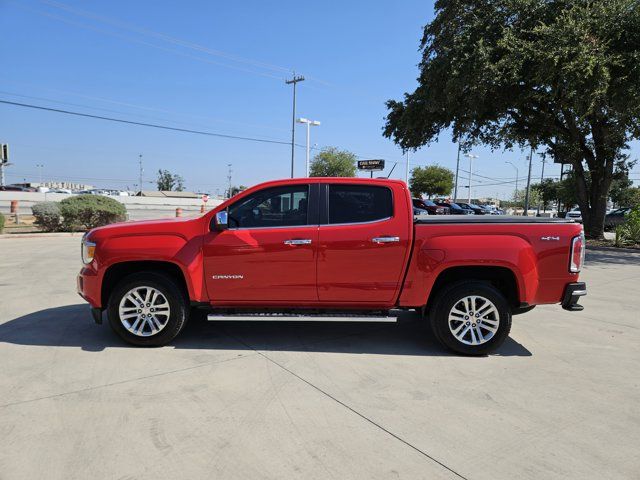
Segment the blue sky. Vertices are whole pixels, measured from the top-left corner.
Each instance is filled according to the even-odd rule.
[[[291,116],[291,87],[283,83],[294,69],[308,78],[298,87],[298,115],[323,122],[312,130],[312,144],[345,148],[363,158],[385,158],[389,167],[400,161],[391,177],[404,178],[403,153],[381,134],[386,110],[383,103],[415,88],[419,58],[418,45],[423,26],[433,18],[433,3],[424,1],[386,2],[259,2],[76,1],[0,0],[0,56],[3,66],[0,78],[0,99],[183,128],[290,142]],[[250,142],[174,132],[0,105],[0,142],[10,143],[13,166],[6,169],[8,181],[38,180],[41,163],[43,179],[70,180],[102,186],[133,187],[138,177],[138,154],[143,154],[145,182],[153,181],[159,168],[182,174],[189,189],[215,193],[226,188],[228,164],[232,163],[233,184],[251,185],[264,180],[289,177],[290,146]],[[515,171],[505,160],[515,163],[523,186],[527,168],[524,152],[496,152],[476,147],[475,173],[474,196],[511,196]],[[455,170],[457,147],[446,134],[436,143],[410,155],[412,165],[440,164]],[[296,176],[303,176],[305,151],[296,149]],[[534,156],[533,179],[540,179],[541,159]],[[559,166],[547,164],[544,176],[559,175]],[[305,141],[304,126],[297,126],[297,144]]]

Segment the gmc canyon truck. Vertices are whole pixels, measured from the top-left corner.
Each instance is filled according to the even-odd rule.
[[[395,321],[401,310],[417,310],[428,320],[434,335],[445,347],[462,354],[487,354],[500,346],[509,334],[513,315],[526,312],[541,304],[561,304],[565,310],[582,310],[577,300],[586,293],[585,283],[578,282],[586,248],[582,226],[570,220],[517,217],[436,215],[414,219],[411,196],[404,181],[348,178],[304,178],[269,182],[248,189],[200,217],[120,223],[93,229],[82,238],[82,258],[84,265],[76,281],[79,294],[90,303],[94,320],[100,324],[105,310],[112,329],[127,342],[139,346],[165,345],[181,332],[193,307],[208,308],[208,320]]]

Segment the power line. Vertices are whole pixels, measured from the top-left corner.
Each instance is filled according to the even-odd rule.
[[[285,145],[291,145],[290,142],[249,137],[231,135],[205,131],[188,129],[156,124],[141,122],[90,114],[79,112],[59,109],[37,105],[9,101],[0,99],[0,103],[15,106],[40,110],[63,114],[109,121],[118,123],[127,124],[180,132],[231,139]]]
[[[202,45],[160,32],[145,28],[138,27],[124,22],[118,19],[98,15],[88,11],[76,9],[64,3],[47,0],[41,0],[41,2],[51,7],[100,22],[139,34],[154,37],[167,42],[214,56],[221,57],[239,63],[243,63],[260,68],[287,73],[291,71],[291,68],[276,65],[243,57],[207,47]]]

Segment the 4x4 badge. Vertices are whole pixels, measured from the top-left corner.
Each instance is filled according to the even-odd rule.
[[[540,238],[542,239],[540,240],[545,241],[559,241],[560,239],[560,237],[558,236],[545,236]]]

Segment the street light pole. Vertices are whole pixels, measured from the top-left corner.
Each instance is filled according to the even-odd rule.
[[[291,178],[295,177],[294,176],[294,169],[295,147],[295,137],[296,103],[296,87],[297,83],[305,80],[304,76],[296,76],[295,71],[291,80],[285,80],[286,84],[293,84],[293,97],[292,120],[292,128],[291,151]]]
[[[306,124],[306,168],[305,166],[306,177],[310,176],[309,175],[310,157],[310,126],[320,126],[321,123],[318,121],[309,120],[305,118],[298,118],[297,122],[302,124]]]
[[[472,163],[474,158],[480,158],[476,155],[472,154],[465,154],[469,159],[469,174],[468,197],[468,201],[469,205],[471,203],[472,193]]]
[[[406,175],[405,182],[408,186],[409,184],[409,167],[410,169],[409,162],[409,152],[407,149],[406,154]]]
[[[143,186],[143,171],[142,154],[140,154],[139,157],[139,182],[140,196],[142,196]]]
[[[454,195],[453,202],[455,203],[457,198],[458,184],[459,170],[459,166],[461,147],[459,143],[458,145],[457,160],[456,165],[455,184],[454,191]]]
[[[36,164],[36,166],[39,170],[39,186],[42,187],[42,173],[44,165],[42,164]]]

